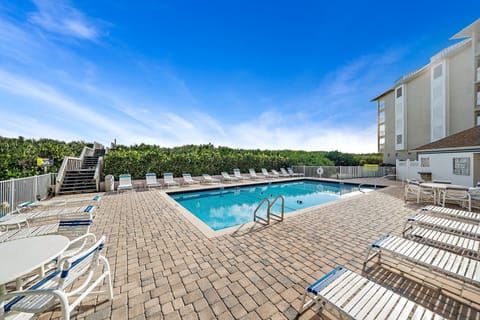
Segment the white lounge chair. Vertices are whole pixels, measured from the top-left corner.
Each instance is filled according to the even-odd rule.
[[[133,188],[133,187],[130,174],[123,174],[119,176],[119,185],[117,188],[117,192],[123,191],[126,190],[132,190]]]
[[[161,184],[158,182],[156,173],[147,173],[146,176],[146,184],[147,188],[156,187],[161,187]]]
[[[480,283],[479,271],[477,266],[478,260],[420,243],[407,239],[391,235],[385,235],[368,247],[364,265],[364,270],[368,262],[375,257],[381,259],[381,255],[385,253],[389,253],[396,257],[402,258],[428,268],[429,271],[436,271],[478,286]],[[375,252],[370,256],[371,250]]]
[[[233,169],[234,174],[234,178],[235,177],[240,180],[246,180],[249,178],[244,176],[241,173],[240,169]]]
[[[17,206],[17,211],[22,211],[26,209],[36,209],[45,207],[58,206],[65,206],[74,205],[82,203],[91,204],[96,204],[100,202],[102,196],[97,195],[93,196],[74,197],[55,199],[57,198],[49,199],[51,200],[31,201],[22,203]]]
[[[212,177],[208,174],[204,174],[202,175],[203,179],[203,182],[206,183],[220,183],[220,180]]]
[[[287,167],[287,170],[288,174],[292,175],[290,176],[298,177],[302,177],[305,175],[302,173],[295,173],[291,167]]]
[[[262,168],[261,170],[264,177],[269,178],[276,178],[278,177],[272,174],[268,174],[270,173],[266,170],[268,169]]]
[[[285,168],[281,167],[283,168],[280,168],[281,174],[285,177],[293,177],[293,175],[287,172]]]
[[[388,289],[360,275],[342,267],[337,267],[328,273],[306,289],[299,312],[302,313],[316,303],[319,307],[320,311],[327,310],[334,316],[340,319],[418,319],[440,320],[444,318],[437,315],[420,305],[415,303]],[[307,297],[310,299],[306,302]]]
[[[464,207],[471,211],[471,196],[467,188],[458,187],[452,186],[447,186],[445,190],[442,190],[441,195],[441,205],[444,206],[448,202],[458,203],[462,207]]]
[[[442,230],[453,234],[457,234],[468,237],[476,238],[480,238],[480,224],[476,223],[469,223],[461,221],[448,219],[429,215],[421,214],[417,214],[407,219],[407,221],[402,232],[404,234],[414,227],[419,226],[437,230]]]
[[[227,172],[221,172],[222,177],[225,182],[229,182],[238,181],[239,179],[235,177],[230,176]]]
[[[184,174],[182,174],[183,180],[184,180],[184,184],[192,185],[197,184],[201,183],[200,182],[196,180],[193,179],[191,175],[192,174],[186,173]]]
[[[179,186],[180,184],[178,182],[174,180],[173,175],[172,173],[164,173],[164,185],[168,186],[166,187],[175,186]]]
[[[23,291],[16,291],[0,296],[0,305],[5,304],[4,308],[7,318],[10,312],[29,313],[41,313],[60,304],[62,319],[66,320],[70,319],[70,314],[84,298],[89,295],[93,295],[98,296],[104,294],[108,296],[109,300],[113,300],[113,291],[111,279],[110,267],[107,259],[99,254],[103,248],[105,241],[105,235],[99,241],[86,250],[68,258],[64,258],[60,260],[58,269],[37,282],[27,290]],[[102,284],[106,279],[107,289],[103,291],[92,291]],[[69,301],[69,297],[80,296],[71,303]],[[98,273],[99,267],[101,274]]]
[[[289,177],[288,173],[286,174],[280,173],[277,171],[273,169],[271,171],[273,175],[280,177]]]
[[[480,213],[476,212],[462,210],[444,207],[430,205],[420,209],[426,213],[437,215],[443,215],[450,218],[469,221],[475,223],[480,223]]]
[[[249,173],[251,178],[254,179],[265,179],[265,177],[263,176],[258,176],[253,168],[251,168],[250,170],[249,168]]]

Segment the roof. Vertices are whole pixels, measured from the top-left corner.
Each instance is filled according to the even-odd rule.
[[[475,33],[480,33],[480,19],[477,19],[476,21],[471,24],[460,31],[450,38],[450,40],[457,39],[470,38]]]
[[[394,87],[390,88],[386,90],[380,94],[370,100],[370,102],[373,102],[384,96],[393,91],[394,91]]]
[[[480,148],[480,125],[472,128],[462,131],[444,138],[419,147],[413,150],[416,151],[421,151],[440,150],[440,149],[447,150],[455,149]]]

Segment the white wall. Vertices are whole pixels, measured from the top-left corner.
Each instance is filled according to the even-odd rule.
[[[414,161],[406,160],[407,161],[397,159],[396,162],[396,170],[397,180],[406,181],[404,180],[410,179],[414,179],[421,180],[421,178],[418,172],[421,171],[420,165],[418,161]]]
[[[420,153],[418,157],[421,166],[422,158],[429,158],[430,167],[420,167],[421,171],[428,171],[432,172],[432,180],[448,180],[455,184],[459,185],[463,185],[471,187],[474,185],[473,179],[474,171],[474,164],[473,153],[450,153],[428,154],[422,154]],[[457,175],[453,173],[453,158],[470,158],[470,167],[468,176],[464,175]]]

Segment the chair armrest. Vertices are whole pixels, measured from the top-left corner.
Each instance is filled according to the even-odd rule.
[[[91,233],[87,233],[74,239],[70,241],[69,246],[75,243],[90,237],[94,240],[95,243],[97,241],[96,236],[95,234]]]

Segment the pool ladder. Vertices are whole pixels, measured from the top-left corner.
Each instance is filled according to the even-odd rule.
[[[262,221],[268,225],[270,224],[271,220],[283,221],[284,219],[284,213],[285,201],[283,196],[279,195],[280,196],[275,197],[273,201],[270,201],[267,197],[262,200],[254,211],[254,221],[258,220]],[[276,214],[271,212],[271,209],[273,206],[280,198],[281,200],[281,214]],[[267,204],[267,215],[266,219],[262,217],[257,216],[257,212],[266,202]]]

